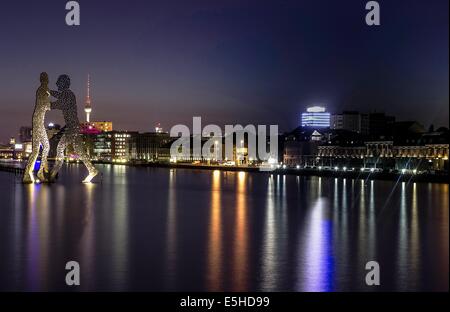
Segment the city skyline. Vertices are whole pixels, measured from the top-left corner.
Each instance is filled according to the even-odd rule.
[[[278,135],[288,135],[299,128],[318,130],[335,129],[342,129],[364,135],[369,135],[368,130],[362,131],[362,129],[356,130],[354,124],[349,128],[343,127],[342,120],[336,125],[336,118],[342,118],[343,115],[351,115],[359,116],[359,118],[366,117],[365,126],[369,128],[369,120],[372,115],[390,119],[393,124],[399,124],[407,122],[416,123],[423,127],[423,131],[428,132],[432,132],[438,129],[448,129],[448,125],[433,124],[427,125],[418,120],[407,120],[398,116],[392,116],[382,111],[372,111],[374,112],[344,110],[332,113],[328,111],[326,107],[316,106],[310,106],[305,109],[305,111],[300,113],[298,119],[298,124],[292,128],[280,131]],[[84,134],[92,134],[104,132],[121,132],[150,133],[165,133],[169,135],[171,128],[163,128],[159,122],[152,127],[142,130],[137,130],[136,128],[126,129],[113,127],[114,121],[108,121],[100,118],[87,121],[88,115],[90,116],[93,111],[89,98],[89,112],[86,111],[86,102],[82,107],[82,111],[79,117]],[[0,142],[0,144],[7,145],[12,141],[24,143],[30,141],[21,139],[23,130],[26,129],[32,130],[30,125],[23,125],[18,128],[17,133],[13,136],[8,137],[7,142]],[[47,129],[53,129],[56,125],[59,131],[61,125],[53,120],[50,120],[46,125]],[[313,114],[326,114],[326,122],[324,122],[322,115],[318,117]],[[321,112],[312,112],[319,108]],[[358,127],[365,127],[361,123]],[[190,130],[192,125],[187,124]],[[353,119],[351,122],[355,122]]]
[[[113,120],[117,129],[149,131],[159,122],[165,130],[178,123],[189,124],[193,116],[202,116],[205,122],[219,124],[280,124],[280,131],[288,131],[296,127],[301,114],[309,105],[325,105],[330,112],[338,113],[344,110],[381,111],[405,120],[417,120],[425,125],[448,126],[448,65],[448,27],[448,1],[435,1],[428,3],[382,2],[382,25],[375,30],[364,24],[364,5],[357,1],[343,5],[326,3],[328,12],[321,10],[322,3],[297,2],[267,3],[254,6],[233,1],[217,3],[174,4],[134,1],[125,7],[121,4],[108,4],[107,10],[98,2],[80,2],[82,10],[82,23],[77,29],[64,25],[64,5],[51,0],[45,4],[5,4],[1,16],[6,26],[0,30],[0,35],[6,43],[0,63],[3,73],[0,83],[1,103],[1,126],[0,141],[7,142],[9,137],[17,135],[18,125],[28,125],[39,73],[47,70],[52,88],[59,74],[68,73],[71,77],[80,116],[83,112],[87,73],[91,75],[94,120]],[[47,120],[61,123],[62,119],[58,112],[49,112]],[[8,9],[23,12],[19,18],[6,15]],[[100,25],[97,20],[100,15],[103,19]]]

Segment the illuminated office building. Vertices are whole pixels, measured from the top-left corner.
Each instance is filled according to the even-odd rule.
[[[107,134],[111,134],[111,156],[113,163],[114,161],[121,162],[128,161],[131,159],[131,155],[135,153],[135,139],[138,132],[120,131],[112,131]]]
[[[301,120],[301,126],[303,127],[320,128],[330,127],[330,113],[326,112],[325,108],[320,106],[314,106],[312,107],[308,107],[306,112],[302,113]]]
[[[109,132],[113,131],[113,125],[111,121],[92,121],[94,122],[89,122],[81,123],[81,133],[86,134],[94,134],[104,132]]]

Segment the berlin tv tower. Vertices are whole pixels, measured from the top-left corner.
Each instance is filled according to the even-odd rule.
[[[88,73],[87,88],[87,94],[85,104],[85,106],[84,110],[86,114],[86,122],[89,123],[90,121],[90,114],[92,110],[90,96],[90,76]]]

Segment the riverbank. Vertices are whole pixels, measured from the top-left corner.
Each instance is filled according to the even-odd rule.
[[[290,175],[303,176],[308,176],[331,177],[337,178],[360,179],[376,180],[405,181],[431,183],[449,183],[449,175],[425,174],[407,174],[380,172],[339,171],[329,170],[308,169],[282,168],[274,169],[273,171],[261,170],[257,167],[243,166],[234,166],[212,165],[194,164],[172,163],[127,163],[123,165],[138,167],[176,168],[182,169],[215,170],[236,172],[237,171],[252,172],[264,174]]]
[[[320,170],[316,169],[311,169],[279,168],[272,171],[264,171],[257,167],[239,166],[206,165],[200,164],[162,163],[122,163],[118,164],[106,162],[94,162],[97,164],[103,164],[127,166],[140,168],[145,167],[165,168],[174,169],[207,170],[215,170],[235,172],[237,171],[252,172],[263,174],[292,175],[301,176],[316,176],[320,177],[375,180],[402,181],[409,182],[438,183],[449,183],[449,175],[439,174],[406,174],[382,172],[369,172],[347,171]],[[22,174],[24,170],[17,162],[12,163],[4,162],[0,164],[0,171],[9,172],[17,174]]]

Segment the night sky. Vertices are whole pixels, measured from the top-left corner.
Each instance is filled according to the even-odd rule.
[[[449,30],[448,0],[379,1],[381,8],[381,26],[370,27],[365,24],[365,1],[323,1],[319,0],[275,1],[165,1],[138,0],[116,1],[81,0],[81,26],[70,27],[65,24],[65,0],[44,1],[3,1],[0,5],[0,141],[6,142],[10,136],[17,136],[19,126],[31,124],[35,93],[41,71],[49,72],[51,88],[55,88],[56,76],[65,73],[72,77],[72,89],[76,94],[81,118],[87,74],[91,73],[93,120],[112,120],[116,129],[152,131],[158,121],[167,130],[176,123],[191,125],[193,116],[201,116],[204,124],[279,124],[281,130],[290,130],[299,125],[300,114],[308,105],[323,104],[332,112],[353,109],[365,111],[384,111],[400,120],[417,119],[427,127],[432,123],[436,126],[449,124]],[[46,120],[62,122],[61,112],[50,112]]]

